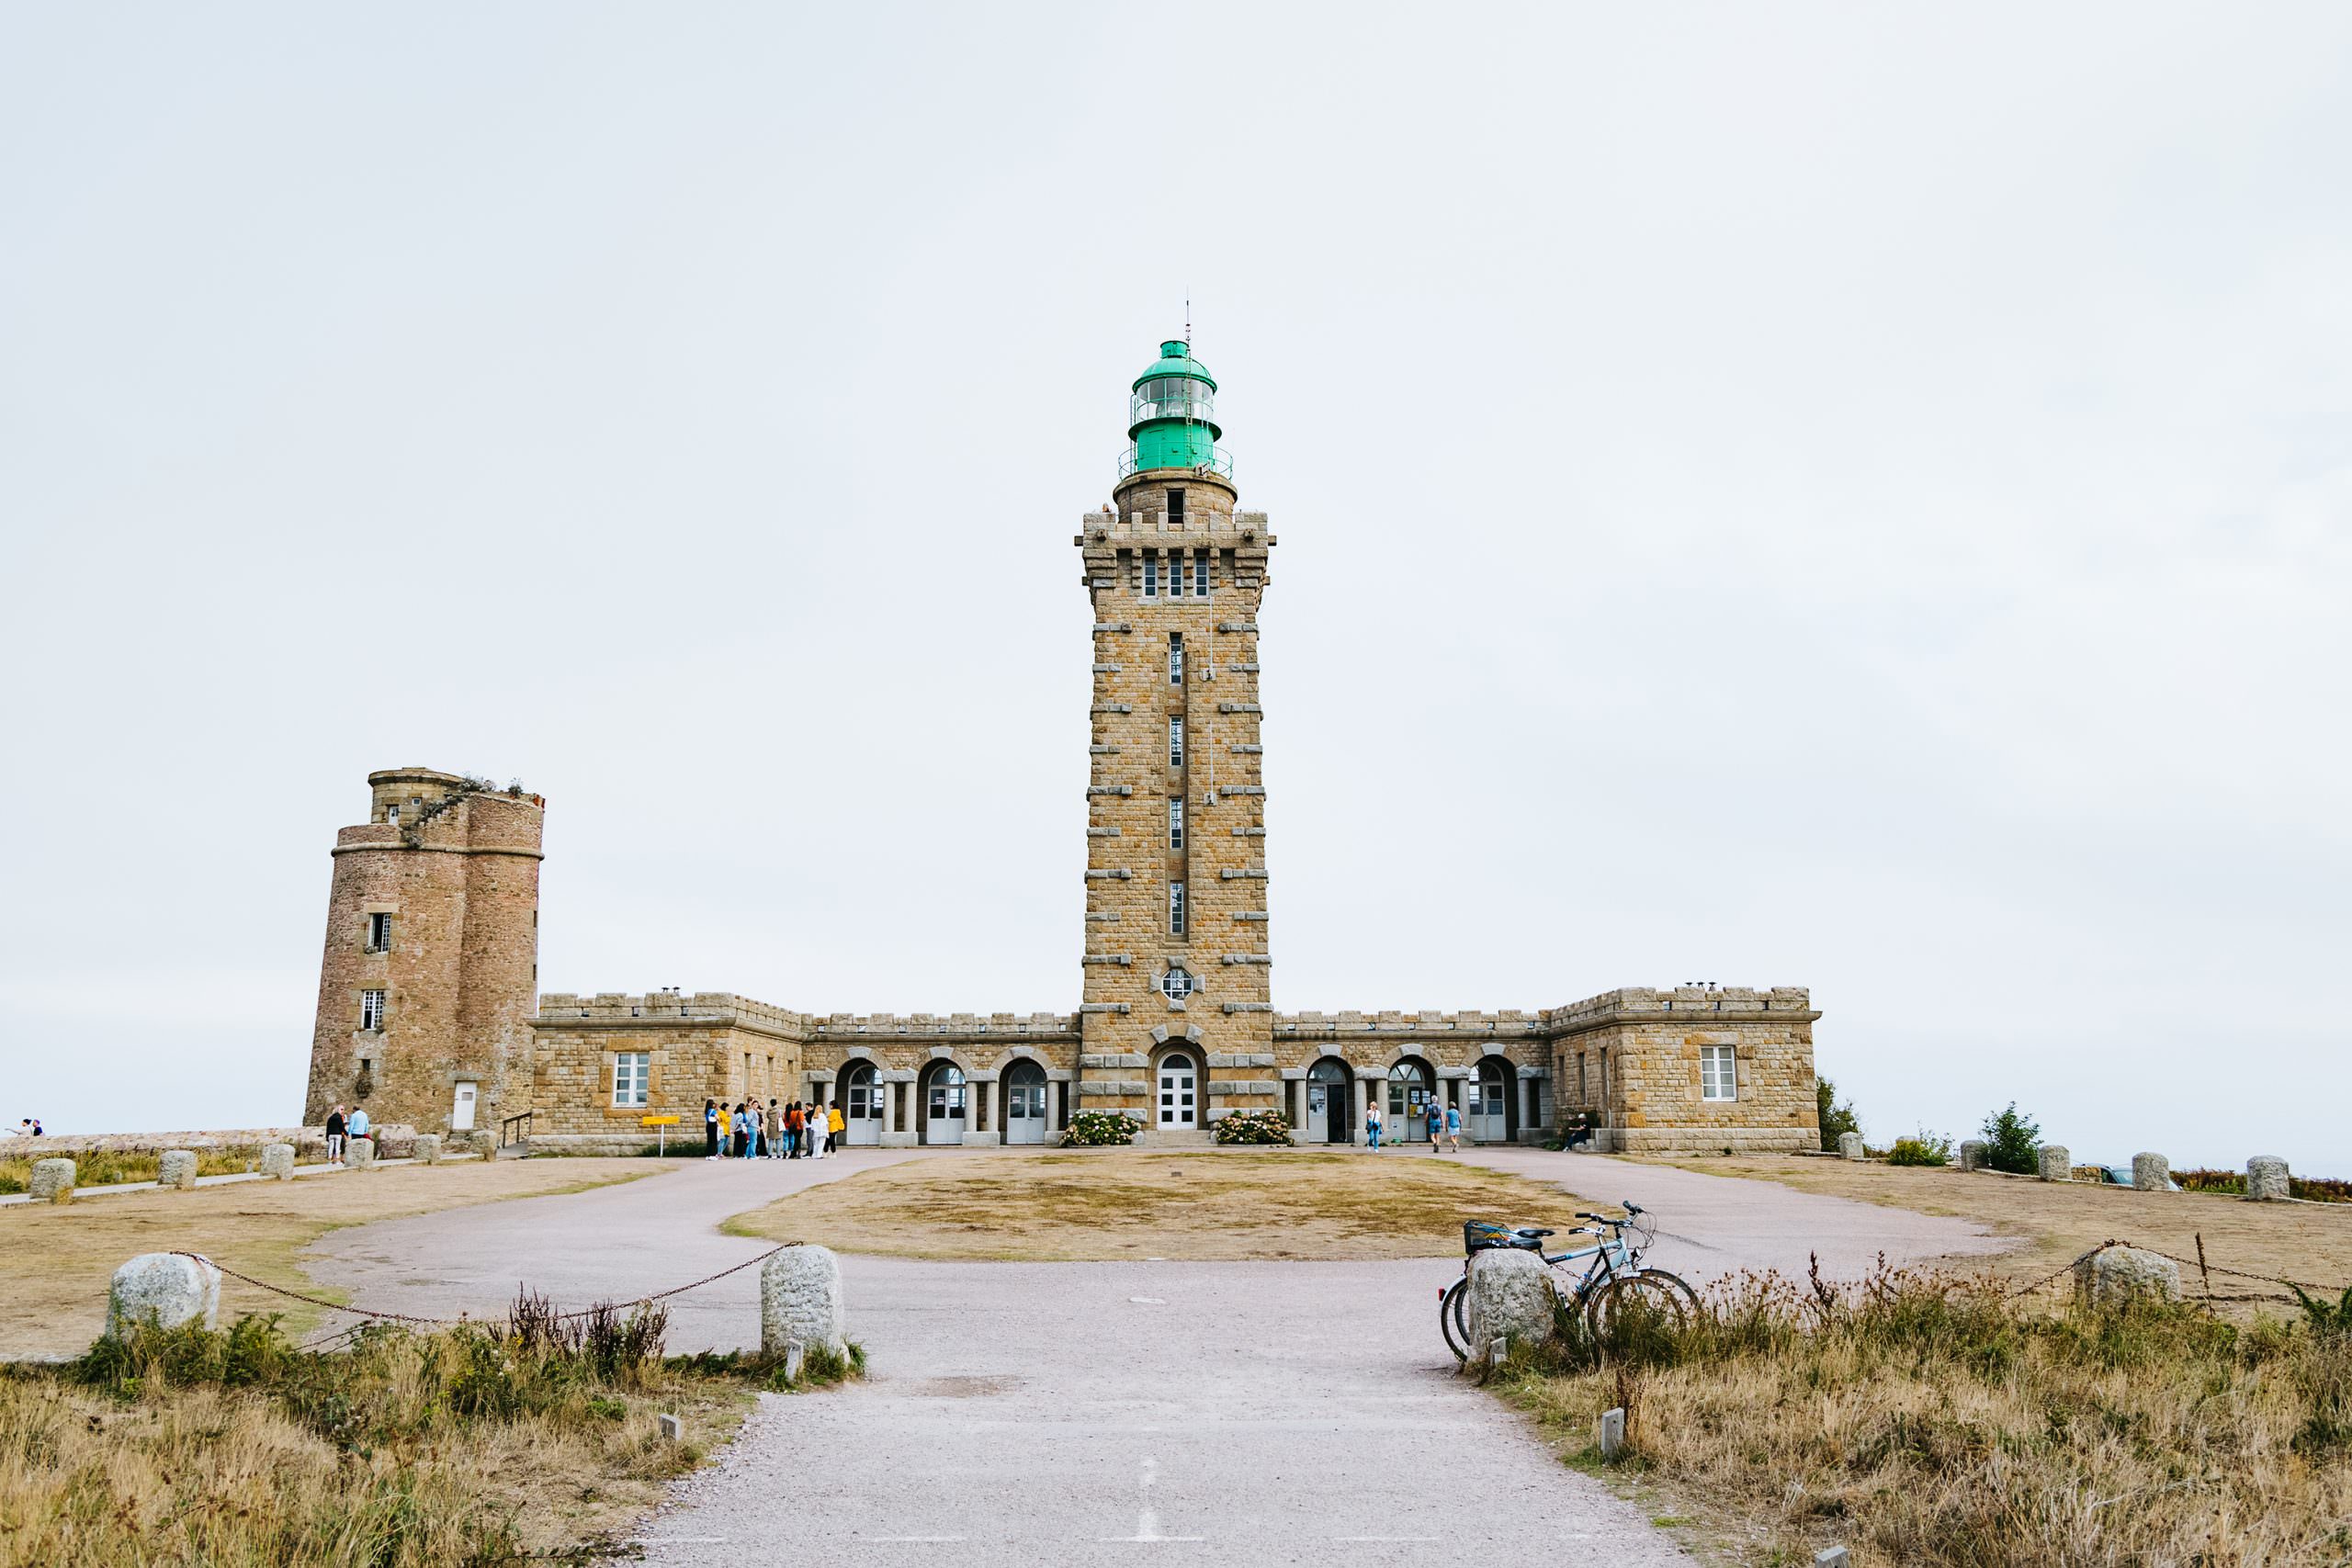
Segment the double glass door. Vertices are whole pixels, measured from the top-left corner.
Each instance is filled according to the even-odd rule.
[[[1193,1061],[1182,1055],[1171,1055],[1162,1060],[1158,1070],[1158,1125],[1164,1128],[1190,1128],[1198,1125],[1196,1106],[1197,1071]]]

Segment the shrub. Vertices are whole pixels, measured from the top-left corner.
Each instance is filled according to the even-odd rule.
[[[1837,1103],[1835,1083],[1826,1077],[1817,1077],[1816,1087],[1821,1147],[1826,1152],[1839,1152],[1839,1137],[1846,1133],[1860,1133],[1859,1119],[1849,1101],[1841,1105]]]
[[[1220,1145],[1288,1145],[1293,1143],[1292,1130],[1286,1117],[1277,1109],[1231,1111],[1214,1122],[1214,1141]]]
[[[1069,1125],[1063,1137],[1063,1145],[1090,1147],[1128,1145],[1144,1128],[1140,1119],[1121,1111],[1080,1111],[1072,1114]]]
[[[1946,1167],[1951,1163],[1951,1143],[1950,1139],[1937,1137],[1921,1130],[1916,1136],[1896,1138],[1888,1155],[1888,1163],[1896,1166],[1928,1167]]]
[[[2171,1174],[2184,1190],[2235,1194],[2244,1194],[2245,1179],[2243,1171],[2196,1168],[2174,1170]],[[2337,1179],[2300,1177],[2290,1174],[2290,1197],[2315,1201],[2352,1203],[2352,1181]]]
[[[2184,1190],[2243,1195],[2245,1189],[2244,1172],[2201,1168],[2174,1170],[2172,1176]]]
[[[1984,1153],[1986,1167],[1996,1171],[2025,1175],[2038,1174],[2038,1159],[2041,1144],[2039,1123],[2018,1112],[2014,1100],[2005,1110],[1987,1117],[1981,1129],[1986,1145]]]

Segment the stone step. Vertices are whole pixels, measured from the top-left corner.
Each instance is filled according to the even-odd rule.
[[[1213,1137],[1208,1129],[1168,1129],[1148,1128],[1136,1136],[1133,1146],[1152,1149],[1204,1148],[1215,1146]]]
[[[500,1159],[509,1159],[527,1157],[531,1151],[529,1142],[526,1138],[499,1147],[495,1152],[494,1157]]]

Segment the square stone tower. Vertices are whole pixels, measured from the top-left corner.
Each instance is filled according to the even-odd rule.
[[[501,1116],[529,1106],[533,1017],[536,1012],[537,901],[544,813],[542,798],[423,767],[373,772],[368,821],[337,832],[305,1112],[306,1122],[318,1124],[335,1103],[365,1106],[374,1122],[435,1132],[496,1132]]]
[[[1258,618],[1273,540],[1263,514],[1235,511],[1238,496],[1212,416],[1215,384],[1183,342],[1170,342],[1132,389],[1130,446],[1110,510],[1086,515],[1077,538],[1094,617],[1089,835],[1078,1110],[1122,1110],[1140,1117],[1154,1139],[1179,1142],[1204,1137],[1210,1122],[1227,1111],[1275,1105],[1279,1086],[1272,1052]]]

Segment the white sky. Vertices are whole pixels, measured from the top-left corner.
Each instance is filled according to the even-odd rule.
[[[4,534],[0,1122],[40,1112],[53,1130],[273,1123],[299,1112],[334,830],[363,815],[368,769],[413,762],[521,779],[550,798],[541,963],[546,989],[729,988],[808,1010],[1068,1009],[1080,990],[1090,618],[1069,536],[1109,490],[1130,381],[1192,300],[1245,496],[1281,534],[1262,643],[1276,999],[1283,1008],[1539,1008],[1625,984],[1810,984],[1822,1069],[1852,1092],[1872,1134],[1965,1130],[2012,1097],[2079,1156],[2235,1165],[2256,1152],[2352,1174],[2344,1112],[2352,632],[2352,13],[2340,6],[1181,7],[17,6],[0,15],[0,513]]]

